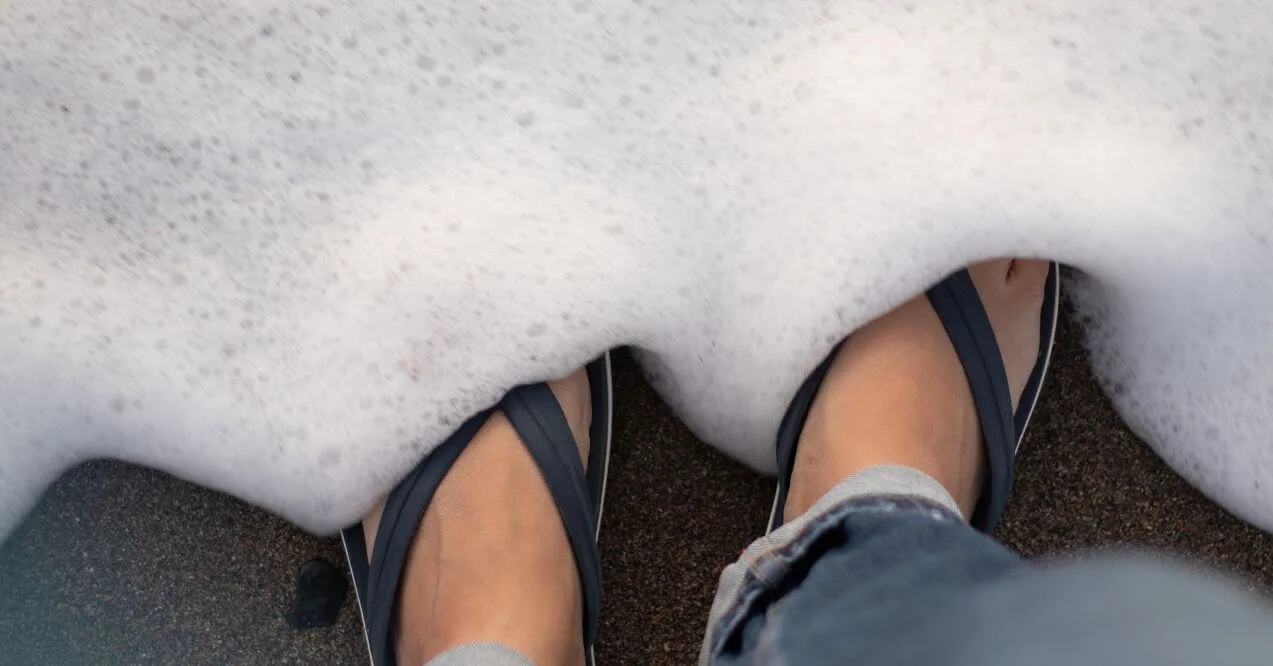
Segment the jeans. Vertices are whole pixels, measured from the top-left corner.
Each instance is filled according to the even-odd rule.
[[[893,466],[869,469],[842,482],[801,519],[754,543],[723,576],[699,663],[718,665],[765,664],[859,664],[873,666],[1104,666],[1166,665],[1215,666],[1273,665],[1273,616],[1269,608],[1217,577],[1156,560],[1108,556],[1052,567],[1033,566],[961,521],[953,501],[935,481],[915,470]]]

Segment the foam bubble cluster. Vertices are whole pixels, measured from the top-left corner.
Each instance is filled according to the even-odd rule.
[[[635,344],[659,389],[702,438],[757,468],[772,468],[771,436],[794,388],[839,337],[972,260],[1003,255],[1055,256],[1090,276],[1072,285],[1099,375],[1126,419],[1183,475],[1240,516],[1273,529],[1273,6],[1265,0],[1127,0],[1115,3],[985,0],[971,2],[571,0],[556,2],[217,0],[158,4],[122,0],[10,0],[0,5],[0,535],[11,529],[56,475],[78,461],[103,455],[147,464],[232,493],[319,532],[347,524],[469,414],[520,382],[561,374],[612,345]]]

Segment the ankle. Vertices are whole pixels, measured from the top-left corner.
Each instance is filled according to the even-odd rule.
[[[582,655],[582,595],[577,574],[570,565],[570,557],[554,548],[542,548],[528,542],[515,549],[493,549],[483,554],[467,548],[444,554],[430,553],[412,560],[404,574],[395,630],[400,663],[424,664],[445,651],[467,643],[488,642],[502,644],[529,657],[533,663],[554,664],[576,663],[575,655]],[[462,541],[453,533],[442,537],[452,542]]]
[[[933,399],[920,383],[919,375],[891,372],[869,386],[839,388],[839,398],[856,407],[852,410],[812,409],[801,436],[784,514],[787,521],[805,512],[835,485],[857,472],[880,465],[900,465],[918,470],[938,481],[955,500],[965,519],[970,518],[980,494],[984,461],[978,418],[970,399]]]
[[[543,586],[527,585],[527,579],[516,580],[494,575],[491,585],[481,586],[468,579],[457,581],[457,586],[437,596],[434,611],[431,616],[417,616],[412,624],[412,618],[401,616],[398,625],[398,656],[401,663],[423,665],[446,651],[465,644],[487,642],[506,646],[524,655],[537,664],[581,664],[584,649],[580,620],[583,611],[577,596],[560,594],[560,589],[546,590]]]
[[[582,612],[580,605],[561,601],[549,607],[547,599],[557,599],[553,594],[541,596],[528,606],[525,595],[512,595],[473,590],[471,584],[462,596],[446,595],[438,599],[438,606],[446,609],[409,626],[406,617],[399,621],[398,662],[406,664],[426,664],[439,655],[460,646],[476,643],[492,643],[507,647],[525,656],[537,664],[575,664],[583,662],[584,647],[578,620]]]

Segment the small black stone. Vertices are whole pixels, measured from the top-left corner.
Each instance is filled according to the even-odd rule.
[[[343,571],[323,559],[314,559],[302,565],[298,571],[295,603],[291,611],[285,615],[289,625],[296,630],[302,630],[331,627],[336,623],[339,613],[348,593],[348,583]]]

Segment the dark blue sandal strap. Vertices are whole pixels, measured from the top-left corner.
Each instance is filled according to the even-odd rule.
[[[843,341],[837,344],[801,385],[789,406],[779,427],[776,444],[777,470],[779,480],[777,496],[775,500],[775,513],[769,529],[774,531],[784,523],[783,512],[794,466],[797,446],[813,402],[832,363],[843,345]]]
[[[586,652],[593,645],[598,627],[602,589],[600,556],[595,539],[596,521],[585,472],[578,449],[564,414],[552,391],[544,383],[515,388],[501,402],[500,407],[537,463],[561,516],[580,576],[583,598],[583,635]]]
[[[979,419],[987,460],[987,479],[971,521],[972,526],[987,533],[991,532],[1003,510],[1011,490],[1014,457],[1017,440],[1010,390],[1000,351],[990,322],[968,270],[960,270],[927,291],[928,299],[942,322],[962,365],[970,387]]]
[[[401,574],[420,522],[437,489],[460,455],[491,414],[488,410],[473,416],[414,469],[388,495],[378,526],[369,567],[364,614],[367,636],[375,666],[393,666],[396,662],[396,642],[393,635],[398,588]]]

